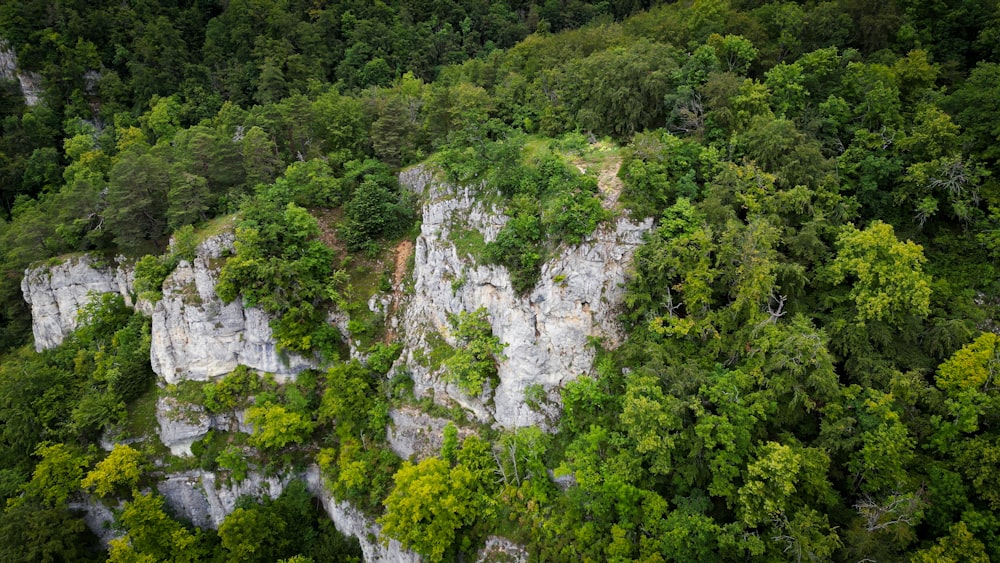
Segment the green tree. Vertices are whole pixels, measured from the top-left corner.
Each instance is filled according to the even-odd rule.
[[[896,238],[892,226],[876,220],[864,230],[859,230],[851,224],[843,228],[837,238],[837,255],[830,264],[826,274],[831,282],[837,284],[847,281],[851,282],[850,299],[855,304],[857,320],[862,323],[871,320],[884,321],[898,326],[911,316],[926,316],[929,312],[931,294],[930,277],[923,273],[923,265],[926,261],[922,247],[911,241],[901,242]]]
[[[478,514],[478,499],[474,475],[462,464],[450,467],[448,463],[438,458],[428,458],[415,465],[405,462],[394,477],[396,487],[384,501],[386,512],[378,521],[382,526],[383,534],[400,541],[404,546],[412,549],[434,561],[442,561],[451,548],[459,529],[474,522]]]
[[[281,404],[267,404],[269,405],[252,407],[246,410],[246,421],[255,428],[249,439],[251,445],[262,448],[275,450],[283,448],[289,445],[303,443],[312,433],[314,426],[309,418],[300,413],[289,411]]]
[[[0,558],[11,563],[30,563],[44,561],[100,561],[99,544],[94,536],[88,531],[82,518],[75,516],[63,507],[51,508],[30,504],[23,504],[9,508],[0,514]]]
[[[107,226],[114,234],[116,244],[123,250],[133,251],[143,246],[146,241],[159,242],[165,233],[167,225],[166,211],[172,178],[167,163],[163,160],[149,153],[120,159],[109,173],[107,201],[108,205],[105,215]]]
[[[143,561],[170,561],[180,563],[193,563],[204,560],[211,555],[200,532],[193,533],[168,515],[165,510],[163,497],[147,494],[139,494],[122,508],[118,520],[127,533],[124,537],[112,541],[109,560],[114,563],[121,563]]]
[[[146,464],[145,457],[142,453],[128,445],[117,444],[104,460],[100,461],[81,481],[81,486],[86,489],[92,489],[99,496],[107,496],[112,494],[135,490],[142,475]]]
[[[278,155],[275,143],[265,131],[256,125],[246,131],[241,142],[242,146],[243,164],[246,174],[246,184],[251,189],[259,185],[272,183],[280,172],[282,162]]]
[[[274,517],[258,507],[238,508],[228,515],[219,528],[219,536],[223,547],[227,553],[227,560],[234,562],[244,561],[263,562],[273,561],[275,556],[287,546],[286,528],[289,524],[282,519]]]
[[[803,460],[791,447],[773,442],[763,444],[756,460],[748,465],[746,482],[739,490],[742,518],[747,525],[756,526],[769,522],[774,518],[785,513],[791,499],[796,492],[796,482]]]
[[[505,359],[503,355],[503,346],[497,337],[493,335],[487,311],[481,308],[471,313],[463,311],[456,315],[450,315],[449,320],[454,331],[453,335],[458,343],[454,354],[444,361],[446,380],[455,384],[465,393],[471,396],[477,396],[482,393],[484,384],[495,381],[499,362]]]
[[[27,501],[35,501],[52,508],[65,508],[67,502],[80,488],[84,468],[90,463],[87,456],[64,444],[53,444],[41,443],[35,451],[35,455],[41,458],[34,470],[31,481],[22,486],[23,496],[17,499],[12,505],[19,505]]]
[[[340,364],[327,371],[327,387],[320,406],[319,415],[321,421],[334,421],[338,435],[343,439],[354,438],[372,428],[370,423],[377,401],[377,392],[374,376],[355,359],[348,363]]]
[[[990,560],[985,550],[983,543],[973,536],[964,522],[958,522],[951,527],[950,534],[939,539],[936,544],[926,549],[916,552],[912,560],[915,563],[956,563],[960,562],[979,563],[985,563]]]

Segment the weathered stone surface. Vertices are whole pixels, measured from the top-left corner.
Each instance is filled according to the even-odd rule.
[[[223,256],[232,251],[235,237],[231,232],[207,239],[199,245],[196,257],[191,262],[182,261],[164,283],[163,297],[154,307],[152,317],[151,363],[154,371],[171,384],[185,379],[203,381],[232,372],[240,363],[260,372],[272,372],[281,381],[315,365],[313,361],[294,354],[282,354],[278,352],[266,314],[258,308],[245,308],[239,300],[226,304],[215,293],[219,265]]]
[[[423,559],[411,550],[404,549],[398,541],[390,540],[386,545],[380,540],[381,527],[347,502],[338,502],[326,491],[319,468],[313,464],[306,473],[306,481],[308,489],[313,496],[320,499],[326,511],[336,527],[341,533],[357,538],[360,542],[364,558],[367,563],[417,563]]]
[[[488,536],[483,547],[477,554],[476,563],[526,563],[530,557],[524,547],[517,544],[508,539],[497,536]]]
[[[242,482],[222,483],[214,472],[196,470],[169,475],[156,486],[173,514],[200,527],[218,528],[227,515],[234,510],[238,499],[244,495],[257,499],[268,497],[274,499],[281,495],[287,485],[292,479],[288,476],[279,477],[275,476],[266,477],[253,471]]]
[[[66,258],[57,264],[34,266],[27,269],[21,284],[21,290],[32,311],[32,326],[36,351],[52,348],[59,345],[76,328],[79,310],[104,293],[117,293],[123,295],[127,304],[131,306],[131,295],[134,274],[130,268],[123,265],[107,265],[90,255],[79,255]]]
[[[172,454],[178,456],[192,456],[191,447],[194,442],[202,438],[211,430],[234,432],[252,433],[252,427],[244,421],[244,411],[240,410],[230,414],[212,415],[199,405],[184,403],[170,397],[162,397],[156,403],[156,417],[159,425],[158,432],[160,441],[171,450]]]
[[[185,520],[200,528],[218,527],[213,525],[212,508],[209,503],[202,484],[200,471],[192,471],[169,475],[157,484],[157,490],[164,497],[165,503],[171,513],[180,519]]]
[[[621,218],[612,225],[602,225],[579,245],[562,248],[560,253],[542,266],[540,282],[524,296],[514,291],[506,268],[475,264],[470,257],[460,255],[448,237],[455,224],[481,232],[487,242],[493,240],[507,219],[475,199],[472,188],[455,188],[434,180],[427,168],[417,167],[400,175],[402,185],[426,196],[420,235],[415,248],[414,294],[406,310],[404,320],[407,348],[403,357],[413,375],[418,396],[435,389],[437,399],[446,394],[483,421],[510,428],[545,423],[545,416],[528,408],[523,398],[527,387],[538,384],[553,398],[555,389],[593,368],[594,352],[587,342],[590,337],[602,338],[606,347],[618,345],[622,331],[615,321],[624,293],[625,274],[632,255],[653,223],[649,220],[637,223]],[[493,392],[493,405],[479,397],[467,397],[453,385],[448,385],[415,360],[414,351],[427,348],[427,332],[436,331],[453,345],[447,315],[486,308],[494,333],[505,347],[506,359],[499,364],[499,384]]]
[[[93,534],[98,537],[102,545],[107,548],[112,540],[124,535],[124,532],[113,527],[114,515],[111,509],[95,498],[86,495],[84,500],[74,501],[68,504],[69,510],[82,512],[84,523]]]
[[[174,399],[164,396],[157,401],[156,410],[156,417],[159,427],[159,436],[162,443],[170,449],[172,454],[178,456],[192,456],[191,447],[194,442],[205,436],[213,427],[212,417],[200,406],[189,404],[182,404]]]
[[[413,407],[406,406],[398,409],[390,409],[389,414],[392,422],[387,429],[387,438],[390,448],[403,459],[411,459],[420,460],[440,454],[443,441],[443,430],[450,421],[444,418],[434,417]],[[458,426],[457,438],[460,444],[467,436],[472,434],[471,430]]]
[[[39,103],[42,90],[42,77],[36,73],[18,70],[16,54],[7,41],[0,39],[0,80],[16,80],[19,84],[26,106],[34,106]]]

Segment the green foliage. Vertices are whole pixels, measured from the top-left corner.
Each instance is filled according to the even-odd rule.
[[[240,365],[231,373],[219,380],[207,383],[202,387],[203,397],[202,403],[208,411],[214,413],[222,413],[235,411],[239,408],[246,405],[248,398],[254,395],[263,389],[261,379],[256,373],[246,366]]]
[[[200,532],[193,533],[171,518],[165,511],[163,497],[147,494],[137,494],[134,499],[124,505],[118,519],[126,532],[125,536],[112,540],[109,549],[109,561],[114,562],[152,561],[169,560],[191,562],[201,560],[210,554]]]
[[[76,250],[139,255],[161,251],[171,230],[177,241],[172,255],[138,261],[136,292],[153,300],[177,259],[193,259],[195,223],[241,208],[239,247],[218,286],[222,295],[266,308],[284,350],[333,356],[338,337],[326,321],[330,306],[367,300],[348,293],[324,244],[371,252],[410,227],[416,202],[395,183],[394,168],[421,160],[434,149],[448,178],[510,217],[488,246],[459,219],[451,228],[459,253],[507,267],[517,292],[528,292],[561,244],[580,244],[606,217],[593,177],[575,173],[580,161],[595,170],[595,135],[630,141],[620,169],[625,207],[658,223],[631,261],[621,346],[597,354],[594,372],[565,386],[558,434],[550,439],[530,428],[455,445],[451,429],[440,467],[407,468],[408,485],[386,506],[399,460],[383,445],[388,408],[384,387],[404,395],[409,379],[402,369],[390,386],[381,381],[398,353],[395,345],[372,346],[366,364],[337,364],[326,377],[305,373],[295,385],[262,384],[248,370],[195,390],[212,414],[232,412],[258,396],[259,445],[275,460],[323,444],[319,461],[335,495],[373,513],[418,515],[398,522],[394,533],[435,559],[470,558],[482,536],[499,532],[525,545],[538,560],[987,560],[1000,558],[994,326],[1000,200],[997,191],[998,29],[994,2],[696,2],[662,4],[628,19],[651,2],[405,3],[223,3],[206,12],[204,5],[12,2],[0,7],[0,33],[18,53],[18,68],[42,75],[43,103],[27,107],[15,83],[0,84],[0,462],[0,493],[17,497],[0,519],[0,557],[4,562],[95,559],[81,521],[60,508],[82,477],[80,445],[111,431],[150,387],[149,324],[108,295],[82,313],[80,329],[61,346],[38,355],[25,348],[31,319],[18,284],[29,263]],[[139,496],[121,510],[126,537],[112,543],[109,560],[343,560],[359,553],[316,547],[337,544],[299,493],[294,508],[243,505],[221,546],[169,519],[157,497]],[[488,332],[477,331],[485,352],[450,348],[434,332],[420,363],[450,371],[478,394],[501,352]],[[217,435],[199,444],[203,466],[219,465],[238,479],[248,467],[241,445]],[[382,320],[356,307],[350,330],[375,342]],[[548,467],[556,467],[563,490],[548,480]],[[332,424],[335,432],[309,432],[314,424]],[[566,135],[553,141],[524,134]]]
[[[364,434],[378,433],[385,423],[381,415],[383,407],[379,397],[376,375],[363,366],[356,359],[351,362],[337,365],[327,372],[326,386],[319,412],[320,421],[330,421],[335,424],[337,433],[343,440],[354,438]]]
[[[89,457],[64,444],[49,444],[43,443],[35,450],[35,455],[41,458],[35,467],[31,480],[21,487],[22,494],[10,506],[18,506],[30,501],[34,501],[51,508],[64,508],[70,497],[79,490],[83,476],[83,469],[89,465]]]
[[[168,262],[161,257],[146,255],[136,262],[134,269],[135,275],[134,289],[138,298],[155,302],[162,298],[162,289],[163,283],[173,268]]]
[[[6,509],[0,516],[0,557],[5,561],[21,563],[28,563],[40,561],[97,561],[101,560],[97,539],[88,531],[83,518],[75,516],[63,507],[51,508],[23,504]]]
[[[227,261],[220,273],[216,291],[223,300],[231,301],[240,295],[248,306],[259,306],[273,315],[272,328],[281,348],[302,353],[317,351],[328,356],[334,355],[337,339],[336,330],[325,322],[325,309],[329,304],[333,288],[329,286],[333,273],[333,252],[318,239],[319,229],[317,222],[308,212],[292,203],[282,206],[275,200],[259,198],[244,206],[242,223],[237,229],[236,255]]]
[[[382,343],[376,343],[369,349],[366,361],[366,366],[373,371],[381,375],[386,375],[402,351],[403,348],[401,343],[395,343],[390,345]]]
[[[384,445],[376,443],[368,447],[356,439],[343,439],[336,450],[328,449],[322,450],[316,458],[326,478],[327,485],[336,499],[350,502],[372,516],[382,513],[382,502],[393,488],[393,476],[399,468],[400,458],[390,449]],[[384,436],[384,430],[380,427],[378,436]]]
[[[444,377],[448,381],[456,384],[462,392],[472,396],[479,396],[483,391],[483,387],[487,382],[494,384],[497,377],[497,363],[506,359],[503,355],[503,347],[498,338],[493,335],[487,311],[481,308],[471,313],[463,312],[449,317],[458,345],[452,355],[444,361],[445,372]]]
[[[702,163],[703,149],[695,143],[685,141],[661,130],[656,132],[642,133],[635,136],[624,156],[619,174],[626,186],[623,196],[634,213],[640,216],[647,216],[672,205],[678,198],[697,199],[700,194],[700,188],[697,182],[700,173],[708,163]]]
[[[227,561],[334,561],[357,562],[361,561],[361,549],[356,539],[349,539],[336,530],[327,516],[308,494],[304,481],[292,481],[277,499],[266,498],[261,504],[250,504],[239,507],[227,517],[219,528],[219,537]]]
[[[146,463],[144,454],[127,445],[117,444],[106,458],[99,462],[81,481],[81,486],[88,489],[92,489],[98,495],[103,497],[116,493],[122,493],[135,490],[143,473]]]
[[[876,222],[861,232],[852,225],[845,227],[837,240],[837,258],[831,263],[828,275],[833,283],[840,283],[846,279],[854,280],[849,297],[854,301],[857,311],[857,320],[862,323],[871,320],[885,321],[898,326],[910,315],[924,316],[928,314],[931,294],[929,279],[922,271],[922,266],[926,261],[920,246],[910,241],[903,243],[898,241],[891,226],[881,222]]]
[[[237,483],[243,481],[248,475],[249,466],[246,460],[247,452],[236,446],[231,445],[225,448],[216,458],[216,462],[220,468],[230,472],[231,476]]]
[[[413,220],[412,205],[400,189],[396,180],[384,166],[374,166],[372,170],[359,177],[360,182],[353,191],[352,196],[345,206],[346,221],[341,229],[350,250],[357,250],[371,246],[377,239],[395,237],[407,230]]]
[[[601,204],[596,181],[591,177],[580,174],[559,156],[546,151],[529,165],[519,164],[520,156],[512,153],[499,162],[484,161],[486,170],[491,170],[490,184],[504,194],[513,197],[508,212],[511,217],[497,235],[496,239],[485,245],[482,256],[489,262],[504,265],[510,272],[513,286],[520,294],[529,291],[538,280],[541,265],[546,255],[546,245],[554,247],[561,243],[577,245],[595,229],[598,224],[609,217]]]
[[[264,449],[277,450],[293,444],[301,444],[313,433],[314,425],[309,418],[297,412],[289,411],[285,406],[278,404],[270,404],[263,406],[249,407],[246,412],[246,422],[254,426],[254,430],[249,439],[251,445]]]
[[[472,523],[478,514],[478,498],[475,491],[476,481],[472,472],[462,464],[451,467],[446,462],[436,458],[428,458],[416,465],[405,462],[394,477],[396,487],[385,500],[386,514],[379,519],[384,534],[400,541],[404,546],[412,549],[434,561],[442,561],[451,548],[459,529]]]

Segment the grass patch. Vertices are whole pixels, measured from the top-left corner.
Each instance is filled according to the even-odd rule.
[[[482,233],[477,230],[469,228],[466,226],[455,226],[450,230],[449,238],[460,255],[471,257],[474,262],[481,262],[485,254],[486,242]]]
[[[126,406],[128,415],[121,429],[123,437],[127,439],[137,438],[144,439],[148,438],[159,444],[158,435],[159,426],[156,417],[156,407],[158,396],[156,388],[152,388]]]
[[[454,355],[456,349],[448,343],[437,331],[433,331],[425,338],[429,348],[428,361],[428,367],[433,371],[439,370],[447,359]]]
[[[231,214],[212,219],[208,221],[200,228],[195,231],[195,239],[198,244],[212,237],[220,235],[227,232],[232,232],[235,230],[236,214]]]

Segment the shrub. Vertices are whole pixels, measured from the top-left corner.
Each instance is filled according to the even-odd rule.
[[[453,355],[444,362],[446,368],[445,379],[456,384],[465,393],[474,396],[480,394],[485,383],[497,378],[497,361],[504,359],[502,352],[504,347],[494,335],[485,309],[481,308],[472,313],[463,312],[458,315],[452,315],[449,319],[455,331],[455,335],[459,343]]]

